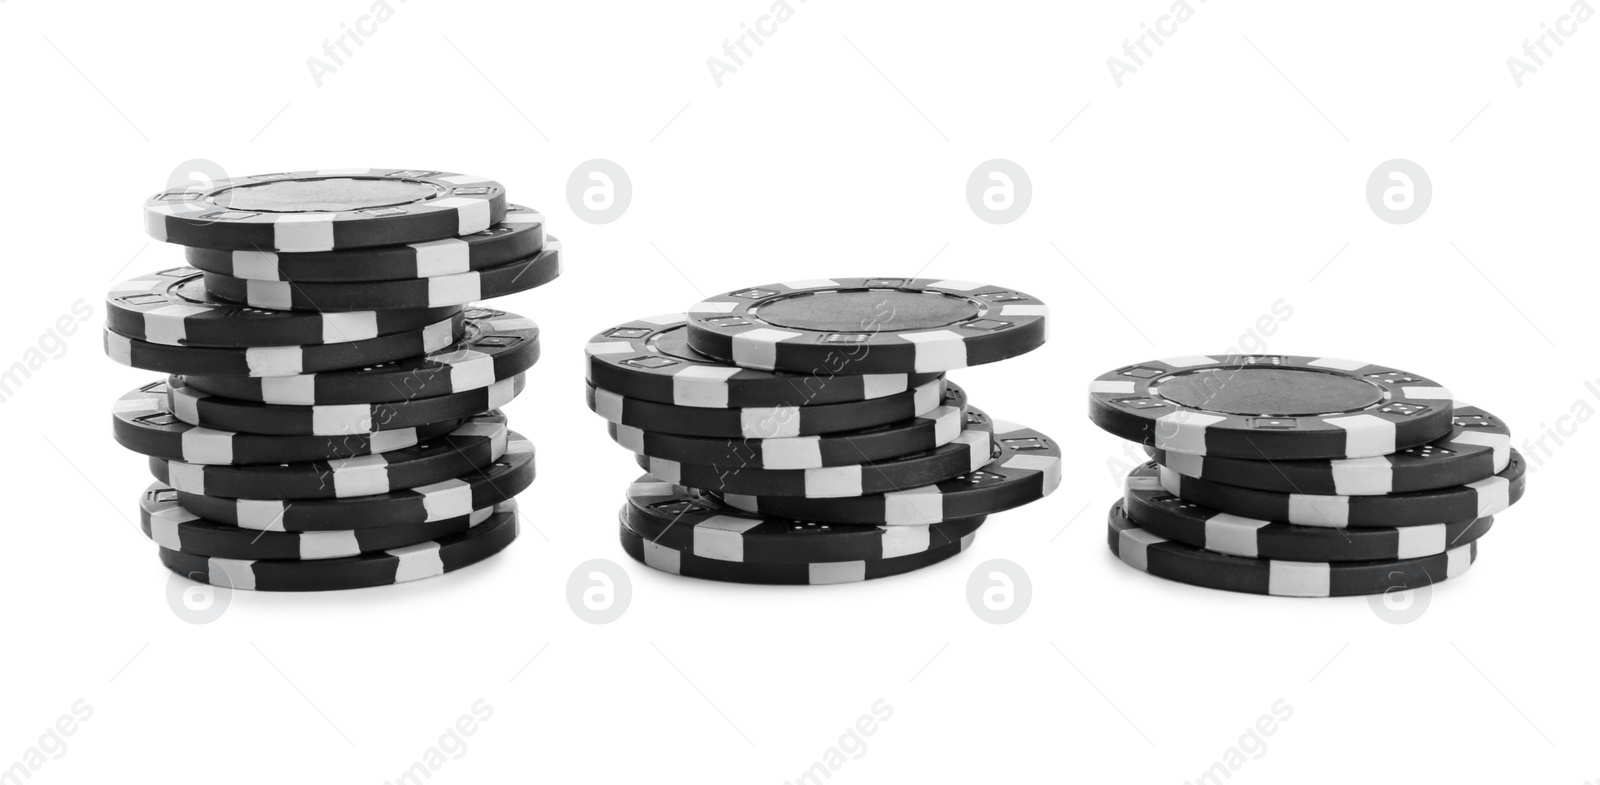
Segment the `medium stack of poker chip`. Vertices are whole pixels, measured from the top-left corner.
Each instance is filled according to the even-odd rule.
[[[190,265],[117,283],[107,296],[106,353],[122,364],[169,375],[125,394],[113,408],[113,433],[121,445],[146,456],[155,479],[140,502],[143,527],[168,569],[191,580],[238,589],[304,592],[358,588],[427,578],[483,561],[504,549],[519,533],[515,498],[534,478],[534,447],[497,410],[520,393],[539,354],[539,330],[533,320],[472,303],[531,289],[561,274],[561,244],[545,234],[542,215],[508,202],[499,182],[437,171],[362,169],[273,174],[231,179],[201,190],[160,192],[145,203],[146,230],[157,239],[185,246]]]
[[[603,330],[586,345],[589,407],[608,421],[610,434],[648,472],[631,485],[619,516],[619,534],[627,554],[652,568],[683,576],[740,583],[811,584],[855,582],[909,572],[950,558],[966,548],[987,516],[1043,498],[1060,484],[1060,447],[1040,432],[995,419],[968,403],[965,392],[943,375],[945,371],[1007,359],[1039,347],[1046,338],[1047,307],[1034,297],[1001,287],[947,280],[842,278],[761,286],[711,298],[680,313],[638,320]]]
[[[1218,356],[1174,358],[1119,368],[1096,379],[1089,389],[1090,419],[1108,432],[1144,445],[1153,460],[1135,468],[1127,478],[1125,497],[1112,505],[1108,522],[1108,546],[1126,564],[1163,578],[1215,589],[1280,596],[1319,597],[1380,594],[1417,588],[1462,574],[1477,560],[1478,541],[1525,490],[1525,467],[1502,420],[1480,408],[1458,404],[1443,386],[1404,371],[1355,361],[1286,355]]]

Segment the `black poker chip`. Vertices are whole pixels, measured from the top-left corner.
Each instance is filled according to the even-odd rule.
[[[163,191],[145,202],[145,231],[158,241],[216,249],[311,252],[430,241],[476,233],[504,220],[506,209],[505,188],[492,180],[445,171],[385,169],[340,169],[262,174],[217,181],[202,189]]]
[[[287,405],[358,404],[385,403],[448,395],[488,387],[529,370],[540,358],[539,327],[533,320],[493,308],[475,307],[463,311],[466,322],[462,339],[431,354],[334,372],[260,378],[199,375],[188,375],[185,382],[195,390],[229,398]]]
[[[509,433],[503,415],[493,412],[475,417],[448,434],[404,449],[334,461],[271,465],[201,465],[149,458],[150,469],[155,478],[182,492],[210,496],[288,500],[365,497],[434,484],[478,469],[497,460],[507,449]]]
[[[254,280],[208,272],[203,273],[206,289],[219,299],[259,308],[340,312],[345,311],[428,308],[465,305],[479,300],[518,293],[546,284],[562,273],[562,253],[560,241],[550,236],[539,251],[528,257],[493,267],[428,278],[342,283]]]
[[[615,442],[638,455],[683,463],[737,469],[765,469],[802,470],[870,463],[930,451],[953,441],[966,428],[967,398],[963,389],[946,380],[940,406],[915,418],[872,428],[828,434],[765,439],[700,437],[656,432],[612,423],[607,428]]]
[[[1447,437],[1426,444],[1368,458],[1266,461],[1151,450],[1153,459],[1181,474],[1230,485],[1286,493],[1362,496],[1425,491],[1481,481],[1505,470],[1511,461],[1510,427],[1501,419],[1481,408],[1457,404],[1453,411],[1453,429]]]
[[[191,268],[176,268],[129,279],[113,286],[106,298],[106,327],[119,335],[156,344],[204,347],[263,347],[360,342],[381,336],[422,329],[450,318],[460,311],[459,306],[332,313],[262,309],[222,302],[207,292],[200,272]]]
[[[1040,347],[1047,338],[1048,307],[1041,301],[1020,291],[970,281],[896,278],[836,278],[770,284],[716,295],[688,308],[688,344],[698,352],[747,368],[776,369],[805,374],[823,370],[853,373],[922,373],[952,370],[1011,358]]]
[[[110,358],[123,365],[165,373],[247,377],[279,377],[355,368],[394,361],[438,351],[451,345],[463,336],[464,316],[459,313],[420,329],[346,342],[258,347],[208,347],[154,343],[125,336],[108,329],[104,332],[104,350]]]
[[[811,469],[767,469],[730,465],[686,464],[663,459],[637,456],[638,463],[652,475],[664,481],[723,494],[776,497],[837,498],[886,493],[933,484],[978,471],[991,462],[996,452],[992,436],[992,424],[986,415],[975,407],[968,407],[965,430],[952,441],[928,451],[873,462]]]
[[[333,460],[403,449],[449,433],[461,424],[458,419],[415,427],[317,436],[306,435],[280,436],[233,432],[192,425],[176,417],[170,408],[167,381],[149,383],[122,396],[113,406],[113,435],[120,444],[133,451],[147,456],[193,464],[275,464]]]
[[[1488,517],[1407,527],[1354,527],[1334,528],[1268,521],[1223,513],[1173,495],[1161,486],[1156,464],[1146,462],[1127,476],[1124,509],[1134,523],[1157,536],[1220,553],[1242,557],[1311,562],[1332,562],[1406,559],[1435,555],[1476,540],[1488,532],[1495,519]]]
[[[178,419],[194,425],[257,434],[338,436],[424,427],[441,422],[466,419],[478,413],[497,409],[513,400],[525,387],[525,374],[485,387],[443,396],[384,403],[298,406],[271,404],[214,396],[192,389],[183,377],[170,377],[170,412]]]
[[[937,408],[942,398],[942,378],[907,392],[858,402],[791,407],[762,407],[747,409],[720,409],[678,406],[628,398],[587,384],[587,402],[592,410],[611,423],[653,431],[703,437],[750,438],[772,438],[813,435],[857,430],[896,422],[920,416]]]
[[[515,432],[510,432],[504,454],[490,464],[429,485],[375,495],[299,500],[251,497],[233,498],[178,491],[178,502],[184,509],[215,522],[261,531],[317,531],[342,530],[428,522],[467,515],[474,510],[492,507],[512,498],[529,487],[535,476],[535,445]]]
[[[141,525],[145,535],[162,548],[216,558],[249,560],[276,559],[322,560],[339,558],[409,546],[463,532],[488,520],[495,510],[489,509],[475,510],[467,515],[417,523],[403,523],[357,529],[308,532],[267,531],[247,529],[206,520],[179,506],[176,491],[158,481],[147,488],[141,503]]]
[[[1424,377],[1385,366],[1333,358],[1282,355],[1200,356],[1170,358],[1119,368],[1096,378],[1089,386],[1090,420],[1119,437],[1171,452],[1264,461],[1362,458],[1386,455],[1444,438],[1452,428],[1453,401],[1449,390]]]
[[[1231,514],[1304,525],[1336,528],[1374,526],[1415,526],[1485,517],[1502,513],[1522,498],[1526,485],[1526,466],[1519,452],[1513,448],[1508,466],[1497,475],[1472,483],[1447,488],[1382,495],[1350,496],[1282,493],[1232,486],[1184,476],[1163,465],[1155,467],[1161,486],[1173,495]]]
[[[920,526],[833,525],[754,515],[726,506],[706,494],[647,475],[638,478],[627,490],[628,505],[625,515],[626,526],[647,541],[706,559],[753,563],[801,563],[881,560],[913,555],[956,544],[977,530],[985,520],[981,517]]]
[[[238,590],[275,591],[325,591],[364,588],[409,582],[439,576],[483,561],[505,549],[518,536],[519,520],[515,502],[501,503],[488,520],[467,530],[423,543],[352,556],[319,560],[289,559],[240,560],[216,558],[161,547],[160,560],[170,571],[196,582]]]
[[[690,551],[676,549],[660,543],[647,540],[632,529],[624,521],[619,524],[619,535],[625,552],[639,562],[658,571],[686,577],[725,582],[777,585],[814,585],[852,583],[904,574],[928,567],[958,555],[969,545],[975,534],[969,534],[952,544],[930,548],[918,553],[890,558],[824,562],[759,562],[737,561],[701,557]]]
[[[1276,596],[1321,597],[1385,594],[1415,589],[1464,574],[1476,560],[1478,543],[1474,541],[1431,556],[1392,560],[1339,562],[1302,562],[1231,556],[1164,539],[1144,529],[1128,518],[1120,500],[1113,505],[1108,517],[1108,546],[1117,557],[1130,566],[1156,576],[1183,583],[1220,590]]]
[[[839,498],[816,498],[720,494],[720,498],[729,505],[747,512],[819,522],[857,524],[923,525],[1002,512],[1043,498],[1059,487],[1061,479],[1061,448],[1057,442],[1039,431],[996,419],[992,424],[996,450],[994,459],[978,470],[942,482],[885,493]]]
[[[595,386],[631,398],[688,407],[725,408],[746,408],[813,405],[862,401],[902,393],[939,378],[938,373],[859,373],[837,367],[821,368],[805,373],[789,373],[741,367],[694,351],[688,344],[685,314],[679,313],[634,320],[600,332],[586,345],[588,381]]]
[[[504,219],[486,229],[462,236],[400,245],[389,245],[316,252],[288,253],[260,250],[222,250],[198,247],[185,248],[187,262],[199,270],[245,279],[280,281],[345,283],[441,277],[493,267],[536,254],[544,245],[544,216],[533,210],[517,205],[508,205]]]

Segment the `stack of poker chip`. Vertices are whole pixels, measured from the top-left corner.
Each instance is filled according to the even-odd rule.
[[[1110,508],[1108,538],[1110,549],[1126,564],[1163,578],[1209,588],[1268,595],[1314,597],[1381,594],[1421,587],[1464,573],[1477,558],[1478,541],[1524,492],[1526,467],[1505,423],[1484,409],[1457,403],[1443,386],[1405,371],[1356,361],[1298,356],[1195,356],[1131,365],[1102,375],[1089,386],[1090,418],[1107,432],[1144,445],[1152,460],[1134,469],[1127,478],[1125,497]]]
[[[680,313],[633,321],[601,331],[587,346],[589,407],[609,422],[609,434],[648,472],[629,487],[619,518],[621,544],[632,558],[667,573],[719,581],[776,584],[845,583],[901,574],[943,561],[965,550],[987,516],[1041,499],[1060,484],[1060,446],[1039,431],[988,417],[943,372],[1014,357],[1041,346],[1046,338],[1047,308],[1041,301],[1015,290],[969,282],[923,279],[838,278],[761,286],[709,298]]]
[[[146,230],[157,239],[185,246],[188,266],[117,283],[107,295],[106,353],[119,363],[167,375],[121,396],[113,410],[114,436],[124,447],[146,456],[155,480],[140,502],[143,526],[168,570],[193,580],[237,589],[303,591],[359,588],[428,578],[482,561],[503,550],[519,533],[515,498],[534,478],[534,447],[497,410],[520,393],[539,354],[539,331],[533,320],[473,303],[534,288],[560,275],[560,244],[546,235],[539,213],[507,203],[504,187],[492,180],[434,171],[375,169],[283,173],[235,178],[204,189],[160,192],[145,203]]]

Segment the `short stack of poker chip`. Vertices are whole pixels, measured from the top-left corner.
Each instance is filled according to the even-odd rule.
[[[988,516],[1040,499],[1060,485],[1060,446],[1039,431],[996,419],[969,403],[965,391],[944,376],[946,371],[1007,359],[1044,344],[1048,309],[1034,297],[1002,287],[948,280],[839,278],[760,286],[711,298],[678,313],[637,320],[603,330],[586,345],[589,407],[608,421],[609,434],[648,471],[629,487],[619,517],[619,535],[626,553],[649,567],[687,577],[743,583],[788,584],[846,583],[901,574],[943,561],[964,551]]]
[[[361,588],[427,578],[483,561],[507,547],[519,533],[515,496],[534,481],[534,445],[510,428],[500,409],[520,392],[539,353],[538,326],[530,319],[474,303],[540,286],[560,275],[562,251],[537,212],[507,203],[505,189],[493,180],[426,170],[360,169],[285,173],[236,178],[199,189],[161,192],[145,203],[146,229],[154,238],[184,246],[189,264],[116,284],[107,296],[106,352],[122,364],[166,374],[124,395],[113,408],[114,435],[121,445],[146,456],[155,480],[140,501],[143,526],[168,570],[196,581],[240,590],[309,591]]]
[[[1108,517],[1108,546],[1124,563],[1151,574],[1187,584],[1246,593],[1307,597],[1370,595],[1414,589],[1462,574],[1476,561],[1480,539],[1525,490],[1525,463],[1511,444],[1510,427],[1487,410],[1455,402],[1447,389],[1425,378],[1389,367],[1342,359],[1281,355],[1177,357],[1119,368],[1096,378],[1089,389],[1090,419],[1108,432],[1143,445],[1152,459],[1128,474],[1124,498],[1113,504]]]

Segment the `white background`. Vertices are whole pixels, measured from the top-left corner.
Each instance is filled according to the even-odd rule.
[[[1584,24],[1518,87],[1505,61],[1569,10],[1566,0],[1514,4],[1194,2],[1194,14],[1118,87],[1105,61],[1170,9],[1165,0],[1065,9],[1059,4],[806,3],[718,87],[705,61],[769,9],[766,0],[692,3],[402,3],[319,88],[305,62],[368,10],[368,2],[55,4],[16,0],[0,5],[5,147],[5,366],[19,359],[80,298],[96,315],[3,404],[9,504],[0,587],[6,605],[0,767],[11,767],[80,698],[94,711],[30,782],[107,782],[132,778],[386,782],[404,773],[480,698],[494,713],[430,781],[785,781],[803,774],[879,699],[894,711],[829,780],[1185,782],[1205,773],[1280,698],[1294,710],[1229,782],[1342,782],[1363,778],[1572,783],[1598,777],[1591,476],[1600,427],[1570,417],[1600,407],[1594,334],[1597,21]],[[184,161],[201,157],[236,173],[355,166],[432,167],[497,177],[567,244],[567,273],[552,285],[494,303],[540,321],[545,356],[510,416],[541,452],[520,541],[493,562],[427,583],[319,597],[237,593],[218,622],[192,626],[168,608],[168,576],[135,526],[145,461],[112,442],[107,415],[112,400],[155,375],[111,364],[99,348],[104,290],[115,280],[180,264],[181,251],[143,236],[139,205]],[[1054,309],[1052,342],[1023,358],[954,375],[989,414],[1043,429],[1064,444],[1066,483],[1048,500],[991,519],[969,554],[919,574],[856,586],[778,589],[704,583],[656,574],[628,560],[616,543],[615,511],[637,469],[582,403],[582,345],[593,332],[635,317],[681,309],[705,294],[798,277],[913,275],[989,280],[1042,296]],[[1085,419],[1084,384],[1106,370],[1155,357],[1228,350],[1280,299],[1293,307],[1263,350],[1362,358],[1428,375],[1508,420],[1535,468],[1526,500],[1500,519],[1472,572],[1435,588],[1421,619],[1392,625],[1366,601],[1262,598],[1189,588],[1133,572],[1107,553],[1103,521],[1127,464],[1121,443]],[[591,626],[569,610],[565,586],[574,566],[594,558],[615,560],[632,576],[633,602],[618,622]],[[1432,176],[1433,202],[1413,224],[1380,222],[1364,196],[1369,174],[1393,157],[1414,160]],[[964,599],[969,573],[994,557],[1016,561],[1032,578],[1031,606],[1003,627],[980,621]],[[1031,175],[1033,201],[1013,224],[981,222],[965,199],[968,175],[990,158],[1011,159]],[[633,202],[615,223],[587,224],[566,201],[567,177],[591,158],[614,160],[631,175]]]

